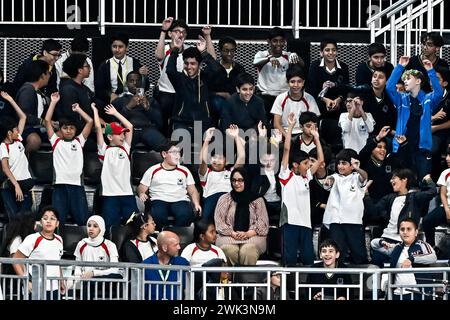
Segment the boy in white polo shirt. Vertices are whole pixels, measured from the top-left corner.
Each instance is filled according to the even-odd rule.
[[[311,265],[314,261],[314,253],[312,236],[311,219],[310,200],[309,181],[313,179],[313,175],[318,170],[319,166],[324,160],[322,148],[317,129],[311,131],[314,137],[314,141],[317,147],[318,160],[311,165],[308,154],[300,150],[295,150],[290,156],[291,138],[292,131],[296,123],[296,116],[292,111],[287,118],[288,126],[279,176],[282,189],[282,204],[280,216],[280,225],[282,229],[283,238],[282,243],[282,261],[284,266],[293,265],[297,264],[297,252],[300,248],[300,261],[305,265]],[[289,165],[291,165],[291,169],[289,171]]]
[[[60,214],[60,224],[65,225],[66,215],[70,213],[72,217],[78,225],[84,225],[88,216],[88,208],[85,190],[83,183],[83,148],[87,138],[92,130],[93,123],[93,119],[82,109],[78,103],[72,105],[72,110],[81,116],[85,122],[85,126],[80,134],[76,136],[77,127],[76,122],[73,118],[59,118],[59,130],[58,134],[55,133],[51,122],[55,107],[60,99],[60,94],[57,92],[51,95],[51,102],[45,117],[45,123],[47,134],[52,145],[53,155],[54,181],[54,189],[52,195],[52,203],[55,208]]]
[[[2,98],[9,102],[16,112],[19,118],[18,124],[14,119],[3,117],[0,129],[0,138],[2,142],[0,146],[0,157],[3,172],[7,178],[2,187],[1,194],[4,204],[7,213],[10,221],[12,220],[19,211],[27,211],[31,209],[32,201],[30,190],[34,184],[28,168],[28,162],[23,144],[21,135],[24,129],[26,121],[26,115],[8,93],[1,91]]]
[[[120,225],[122,220],[127,220],[133,212],[137,212],[138,210],[134,193],[132,189],[131,182],[130,151],[132,141],[133,129],[133,125],[124,117],[111,105],[105,106],[105,113],[118,119],[125,127],[115,122],[106,124],[104,133],[109,141],[109,146],[105,143],[97,109],[93,103],[92,108],[94,112],[94,121],[96,130],[99,160],[103,162],[101,177],[102,192],[103,200],[102,209],[106,227],[106,233],[108,234],[112,225]]]
[[[181,155],[180,148],[176,146],[176,142],[168,142],[162,149],[161,154],[164,159],[162,163],[152,166],[145,172],[138,188],[138,196],[144,203],[150,198],[150,210],[155,222],[158,227],[163,228],[168,225],[168,215],[170,214],[175,216],[174,226],[187,226],[193,221],[193,209],[190,202],[189,196],[191,197],[194,209],[199,215],[201,213],[200,198],[192,175],[188,168],[179,164]]]
[[[289,90],[278,95],[276,98],[270,112],[274,115],[273,123],[274,129],[279,129],[285,139],[287,134],[288,122],[288,115],[293,112],[297,121],[295,127],[293,128],[292,135],[295,136],[299,135],[302,131],[299,121],[300,115],[304,112],[309,111],[314,113],[318,116],[320,116],[320,112],[315,99],[311,95],[304,91],[304,86],[306,77],[304,71],[299,65],[290,65],[286,72],[286,78]]]
[[[227,134],[233,138],[236,144],[237,156],[234,166],[228,169],[226,167],[226,156],[218,150],[215,150],[216,152],[209,161],[208,160],[208,147],[214,134],[215,128],[209,128],[205,134],[205,139],[200,154],[200,159],[201,163],[199,169],[199,176],[201,185],[203,189],[203,218],[209,220],[214,220],[214,213],[218,199],[224,194],[231,191],[231,185],[230,180],[231,172],[234,168],[241,167],[245,161],[245,148],[244,144],[239,136],[239,127],[235,125],[231,125],[226,131]],[[210,166],[208,168],[208,163],[210,162]]]
[[[367,257],[364,232],[363,221],[362,221],[364,209],[363,199],[368,176],[366,172],[359,167],[359,162],[356,151],[349,149],[342,149],[336,156],[337,170],[338,172],[326,178],[325,185],[332,186],[326,207],[323,219],[323,223],[330,231],[330,238],[337,242],[342,254],[339,258],[343,263],[348,249],[350,249],[350,258],[354,264],[363,264],[367,263]]]

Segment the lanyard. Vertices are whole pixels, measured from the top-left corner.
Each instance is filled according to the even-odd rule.
[[[118,78],[122,84],[124,86],[125,86],[125,82],[122,76],[122,74],[119,74],[119,72],[118,67],[120,62],[118,62],[114,59],[112,59],[115,63],[113,66],[116,72]],[[125,58],[125,70],[128,70],[127,64],[128,60],[126,56]],[[123,69],[122,72],[123,74]]]
[[[167,270],[166,274],[164,275],[166,276],[163,276],[163,272],[160,270],[158,270],[158,272],[160,276],[161,279],[164,283],[167,282],[168,279],[170,274],[170,270]]]

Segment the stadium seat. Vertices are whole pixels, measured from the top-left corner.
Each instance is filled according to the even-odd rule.
[[[94,186],[100,184],[101,182],[101,178],[100,180],[101,175],[102,165],[98,158],[98,156],[96,152],[84,152],[84,165],[83,170],[84,178],[84,182],[86,185],[90,185]]]
[[[74,259],[74,252],[79,241],[87,237],[87,230],[86,226],[70,225],[67,224],[59,228],[61,229],[59,233],[63,239],[63,248],[64,252],[63,255],[63,259]]]
[[[29,163],[32,174],[36,180],[36,184],[52,184],[53,180],[53,155],[51,150],[37,150],[39,151],[32,152],[29,157]]]
[[[159,152],[154,151],[134,150],[131,155],[132,171],[131,176],[132,174],[132,182],[134,185],[138,185],[144,174],[151,166],[156,164],[162,162],[162,158]]]
[[[194,242],[194,238],[193,234],[194,230],[194,225],[192,224],[189,226],[184,227],[176,226],[171,226],[165,227],[164,226],[163,231],[171,231],[175,233],[179,236],[180,240],[180,245],[181,249],[180,252],[188,245]]]
[[[117,250],[120,252],[122,246],[124,242],[129,236],[129,231],[128,227],[121,225],[117,225],[115,226],[111,226],[110,231],[109,238],[112,242],[116,244]]]

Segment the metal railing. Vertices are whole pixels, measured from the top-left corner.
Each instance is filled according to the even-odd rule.
[[[400,0],[391,6],[372,16],[367,21],[367,26],[370,28],[371,42],[376,42],[378,37],[383,37],[383,41],[385,45],[388,43],[387,37],[389,33],[389,43],[391,47],[391,56],[390,54],[391,63],[395,65],[397,62],[397,56],[398,32],[403,32],[403,43],[405,47],[404,54],[410,57],[412,49],[415,49],[415,53],[418,54],[421,33],[427,31],[427,32],[436,31],[442,33],[446,30],[444,26],[444,15],[445,9],[443,0],[421,0],[419,3],[418,0]],[[382,26],[384,19],[388,19],[388,23]],[[436,20],[435,11],[439,12]]]
[[[384,288],[386,292],[385,298],[389,300],[393,298],[393,289],[404,288],[421,295],[422,299],[448,300],[449,288],[448,278],[450,267],[438,267],[403,269],[380,269],[375,266],[360,268],[333,269],[333,273],[351,275],[351,283],[324,284],[308,283],[307,275],[329,273],[329,269],[315,268],[286,268],[270,266],[238,267],[198,267],[149,265],[145,264],[89,262],[62,260],[58,261],[0,258],[0,265],[3,271],[5,266],[13,264],[23,264],[29,271],[22,276],[0,273],[0,288],[3,298],[7,300],[45,300],[49,299],[68,300],[113,300],[180,299],[191,300],[195,299],[256,300],[270,300],[272,289],[271,277],[275,272],[280,276],[279,299],[309,300],[313,299],[313,292],[321,291],[323,298],[336,299],[338,295],[353,300],[378,300]],[[120,275],[86,279],[75,276],[73,270],[78,267],[117,268],[121,270]],[[393,278],[395,274],[413,272],[420,281],[415,285],[394,285]],[[148,270],[163,273],[169,272],[176,274],[176,279],[171,281],[163,278],[150,280],[145,278]],[[48,266],[58,266],[62,272],[60,276],[47,276]],[[231,280],[225,283],[218,281],[220,272],[231,274]],[[65,287],[64,293],[59,290],[62,281]],[[387,278],[387,285],[383,285],[383,278]],[[216,274],[213,281],[212,274]]]
[[[184,19],[191,27],[200,27],[206,25],[217,26],[223,28],[235,28],[266,29],[278,26],[293,30],[295,38],[299,36],[300,30],[364,30],[369,31],[369,26],[366,22],[388,7],[402,3],[403,0],[269,0],[110,0],[0,0],[0,24],[37,25],[41,24],[50,25],[64,25],[71,29],[91,25],[98,25],[101,34],[105,34],[107,26],[120,26],[159,27],[165,17],[172,16],[177,19]],[[379,24],[379,20],[375,18],[375,25]]]

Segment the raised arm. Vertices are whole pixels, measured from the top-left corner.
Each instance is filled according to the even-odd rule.
[[[52,119],[55,108],[60,99],[59,91],[51,94],[51,101],[45,117],[45,125],[47,133],[49,140],[54,134],[54,130],[52,124]]]
[[[1,91],[0,95],[1,93],[2,98],[9,102],[14,109],[19,118],[18,129],[19,133],[22,134],[24,127],[26,123],[26,119],[27,119],[26,115],[15,101],[7,92],[3,91]]]
[[[352,158],[351,160],[351,164],[353,168],[359,175],[359,179],[360,183],[364,183],[368,179],[368,175],[366,171],[360,168],[360,161],[356,159]]]
[[[292,111],[288,116],[288,128],[287,133],[285,137],[285,141],[283,155],[281,164],[284,169],[287,170],[289,166],[289,157],[290,153],[291,141],[292,131],[296,123],[295,115]]]
[[[95,103],[91,103],[91,107],[93,111],[94,117],[94,124],[96,133],[97,141],[97,145],[100,147],[104,145],[105,144],[103,134],[99,116],[98,114],[98,110],[96,107]]]
[[[397,91],[396,85],[402,74],[406,66],[409,62],[410,58],[406,56],[402,56],[399,60],[399,63],[394,69],[386,84],[386,91],[388,94],[392,102],[396,108],[399,108],[401,103],[401,96]]]
[[[172,24],[173,20],[173,17],[167,17],[163,22],[161,28],[160,36],[155,52],[155,56],[158,61],[162,61],[164,59],[165,55],[164,49],[165,45],[166,33],[167,35],[168,30]]]
[[[324,156],[322,147],[317,127],[314,126],[314,128],[311,132],[314,138],[314,142],[316,146],[317,150],[317,154],[318,158],[316,162],[312,165],[310,169],[312,175],[313,174],[314,175],[316,171],[317,171],[319,167],[324,161]]]
[[[204,26],[202,29],[203,38],[206,40],[206,45],[207,52],[211,55],[214,60],[218,59],[217,58],[212,40],[211,35],[211,30],[212,30],[211,26]]]
[[[432,107],[432,112],[434,112],[439,106],[440,101],[444,98],[443,97],[444,92],[440,84],[439,78],[437,77],[436,72],[433,68],[433,65],[430,60],[423,60],[423,64],[425,68],[427,71],[431,84],[432,87],[431,98],[433,102]]]
[[[118,119],[121,124],[126,128],[130,130],[129,131],[125,133],[125,140],[127,144],[131,146],[133,133],[133,125],[121,114],[117,111],[113,105],[109,104],[109,105],[105,107],[105,113],[113,116]]]
[[[93,125],[93,119],[80,107],[78,103],[76,103],[72,105],[72,110],[77,113],[82,117],[85,122],[85,125],[81,133],[83,135],[84,139],[87,139],[92,129]]]
[[[205,131],[205,136],[201,151],[200,152],[200,159],[201,163],[199,167],[199,173],[202,177],[203,176],[205,175],[207,171],[208,159],[208,147],[214,133],[215,129],[214,127],[207,129],[206,133]]]
[[[239,135],[239,127],[236,125],[232,124],[226,131],[227,134],[231,136],[234,140],[236,144],[237,155],[236,160],[234,166],[235,168],[244,166],[245,160],[245,142],[241,138]]]

